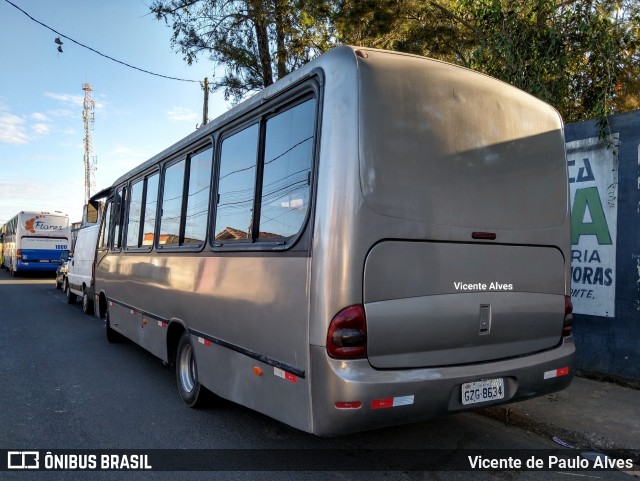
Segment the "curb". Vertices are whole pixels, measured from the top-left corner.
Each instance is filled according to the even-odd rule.
[[[558,442],[559,446],[571,449],[596,451],[616,457],[623,457],[632,459],[636,465],[640,465],[640,453],[636,450],[632,450],[625,446],[621,446],[615,441],[595,432],[584,432],[565,428],[550,422],[546,422],[508,406],[502,407],[489,407],[476,411],[482,415],[501,422],[506,425],[513,426],[552,440],[557,443],[553,438],[560,438],[559,440],[569,444],[569,447]],[[640,478],[640,471],[636,471],[632,475]]]

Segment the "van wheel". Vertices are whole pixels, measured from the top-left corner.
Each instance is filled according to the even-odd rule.
[[[106,335],[108,343],[120,343],[123,339],[122,335],[111,328],[110,323],[110,316],[108,307],[107,307],[105,319]]]
[[[65,290],[66,300],[67,304],[72,304],[76,303],[77,299],[77,295],[72,292],[71,291],[67,280]]]
[[[206,401],[207,390],[198,382],[197,365],[194,350],[190,340],[190,336],[188,332],[184,332],[178,342],[176,358],[176,375],[178,391],[181,398],[189,407],[195,408],[202,407]]]
[[[94,309],[93,302],[90,298],[87,292],[83,292],[82,301],[82,307],[83,313],[89,315],[93,314]]]

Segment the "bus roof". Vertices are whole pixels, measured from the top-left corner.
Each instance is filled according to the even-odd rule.
[[[266,88],[258,92],[179,141],[149,159],[118,178],[110,187],[104,189],[92,196],[91,200],[97,200],[106,196],[116,186],[144,171],[162,160],[174,155],[196,142],[207,137],[233,119],[241,117],[252,110],[258,108],[270,99],[292,87],[321,72],[339,72],[346,68],[357,69],[357,54],[366,56],[366,52],[374,52],[392,56],[397,60],[401,57],[405,57],[407,62],[414,61],[420,59],[436,64],[446,64],[459,69],[461,75],[473,75],[476,79],[480,76],[503,84],[512,91],[518,91],[522,95],[535,99],[531,95],[499,80],[478,72],[463,67],[438,60],[399,52],[351,46],[339,46],[323,54]],[[323,80],[325,75],[319,75]]]

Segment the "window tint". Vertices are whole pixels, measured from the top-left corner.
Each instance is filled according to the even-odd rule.
[[[218,198],[215,227],[215,240],[251,239],[251,227],[253,216],[253,204],[255,185],[257,150],[259,128],[257,123],[224,140],[221,147],[218,189]]]
[[[164,187],[162,201],[160,228],[158,243],[162,245],[167,244],[179,244],[181,214],[182,210],[182,202],[184,183],[184,174],[185,160],[181,161],[170,166],[165,170],[164,179]]]
[[[312,163],[315,110],[315,100],[310,99],[268,120],[266,126],[263,179],[260,214],[259,238],[263,239],[291,237],[299,231],[306,216],[310,194],[310,175]]]
[[[211,179],[212,149],[210,148],[191,157],[189,161],[189,179],[184,238],[184,243],[203,243],[206,236],[210,187]]]
[[[114,201],[113,214],[114,221],[113,222],[113,228],[112,245],[114,249],[120,249],[122,246],[122,231],[124,208],[126,196],[126,189],[121,189],[117,191]]]
[[[131,185],[129,211],[128,218],[126,242],[126,247],[139,247],[140,227],[140,222],[142,210],[143,186],[143,180],[141,179]]]
[[[142,246],[153,245],[155,229],[156,214],[157,206],[158,188],[159,174],[155,173],[147,178],[146,183],[146,189],[145,202],[143,231]]]
[[[103,216],[103,220],[101,228],[100,239],[99,244],[100,248],[108,248],[109,231],[111,219],[111,210],[112,204],[110,200],[106,205]]]

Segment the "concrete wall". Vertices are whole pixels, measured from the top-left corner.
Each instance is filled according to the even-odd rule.
[[[596,121],[567,124],[565,128],[572,208],[572,298],[574,305],[574,334],[577,346],[577,368],[589,372],[632,381],[640,381],[640,110],[610,117],[610,135],[605,143],[599,139],[599,131]]]

